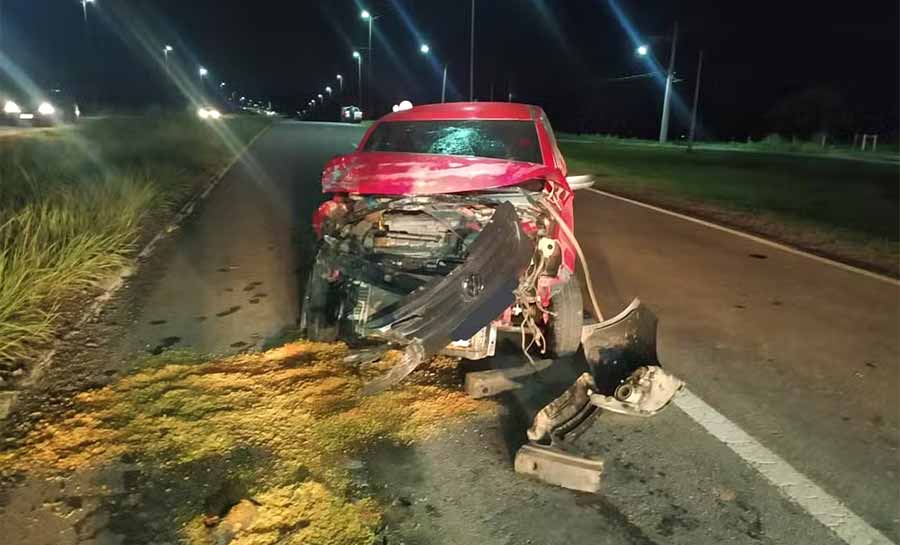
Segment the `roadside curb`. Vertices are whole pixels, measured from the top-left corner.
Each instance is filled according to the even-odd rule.
[[[793,246],[718,223],[693,216],[639,200],[594,188],[587,188],[590,192],[634,205],[727,233],[756,242],[763,245],[778,249],[791,254],[804,257],[845,271],[854,273],[900,287],[900,279],[895,278],[884,274],[846,263]]]
[[[265,134],[271,129],[272,124],[263,129],[242,147],[220,172],[214,176],[188,201],[179,210],[135,256],[132,263],[125,266],[115,273],[98,282],[102,292],[94,298],[80,318],[70,328],[79,329],[98,315],[128,279],[139,270],[140,263],[150,257],[158,244],[171,233],[175,231],[180,224],[192,214],[199,202],[206,199],[233,167],[243,159],[249,149]],[[0,392],[0,430],[18,400],[20,391],[36,384],[44,374],[45,370],[53,360],[59,349],[63,339],[57,339],[42,357],[38,359],[26,376],[18,384],[15,390]]]

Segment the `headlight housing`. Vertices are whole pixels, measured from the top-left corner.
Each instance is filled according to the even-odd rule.
[[[4,110],[3,108],[4,113],[9,114],[16,114],[21,113],[21,109],[15,102],[11,100],[7,100],[4,105]]]
[[[48,102],[42,102],[38,108],[38,113],[45,116],[49,116],[55,114],[56,110],[52,104]]]

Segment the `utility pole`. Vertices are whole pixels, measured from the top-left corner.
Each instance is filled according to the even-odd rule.
[[[673,37],[667,76],[664,97],[662,116],[660,126],[659,143],[664,144],[667,140],[670,112],[670,105],[673,81],[674,77],[674,65],[676,56],[676,52],[678,33],[678,23],[674,22]]]
[[[703,52],[702,49],[699,53],[697,70],[693,101],[692,113],[689,134],[688,151],[692,149],[695,137],[696,124],[697,118],[699,97],[699,93],[703,60]]]
[[[475,0],[471,0],[471,13],[470,36],[470,70],[469,101],[474,101],[474,62],[475,40]]]
[[[445,103],[446,95],[446,90],[447,74],[448,66],[446,63],[443,68],[442,88],[441,97],[441,103]]]

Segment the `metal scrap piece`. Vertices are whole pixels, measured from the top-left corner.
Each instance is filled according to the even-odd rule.
[[[532,476],[549,484],[573,490],[591,493],[598,493],[602,483],[601,479],[604,466],[604,461],[590,459],[565,452],[556,448],[532,444],[523,445],[516,454],[514,466],[516,473]]]
[[[426,353],[420,342],[414,341],[406,347],[404,354],[400,362],[391,368],[387,373],[364,385],[362,392],[363,395],[373,395],[385,390],[398,383],[411,373],[422,363],[427,359]]]
[[[639,368],[624,382],[617,388],[613,396],[606,396],[592,393],[589,400],[594,406],[614,412],[627,415],[647,417],[655,415],[667,406],[678,392],[684,387],[684,382],[657,366],[644,366]]]
[[[568,389],[538,412],[533,421],[532,425],[527,432],[528,439],[535,442],[560,441],[567,435],[578,429],[595,414],[596,408],[591,403],[591,394],[594,388],[594,383],[590,374],[584,372]]]

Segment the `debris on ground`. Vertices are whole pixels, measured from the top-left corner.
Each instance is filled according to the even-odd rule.
[[[378,443],[409,444],[440,431],[443,426],[460,417],[493,411],[493,402],[470,399],[461,389],[453,358],[437,358],[420,368],[414,378],[391,390],[367,397],[359,395],[365,381],[401,356],[392,351],[370,370],[345,362],[350,350],[342,343],[319,343],[302,341],[259,354],[244,354],[201,362],[166,363],[164,354],[153,364],[106,386],[76,395],[74,414],[41,422],[13,448],[0,453],[0,474],[8,484],[15,477],[43,478],[99,471],[124,463],[134,466],[142,505],[162,503],[170,522],[177,522],[177,538],[192,544],[258,545],[299,543],[328,545],[374,543],[380,522],[380,507],[353,478],[353,460]]]

